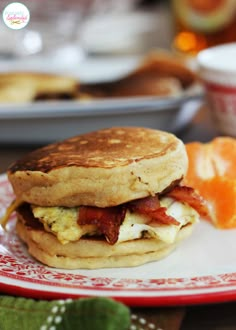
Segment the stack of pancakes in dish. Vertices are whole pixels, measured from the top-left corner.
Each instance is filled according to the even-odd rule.
[[[72,100],[85,101],[102,98],[139,97],[151,96],[166,97],[180,95],[186,90],[195,85],[197,80],[195,74],[181,61],[171,54],[164,52],[155,51],[147,54],[135,69],[127,75],[116,80],[103,83],[82,83],[75,78],[64,75],[60,75],[32,72],[9,72],[0,74],[0,103],[23,103],[40,101],[61,100]]]

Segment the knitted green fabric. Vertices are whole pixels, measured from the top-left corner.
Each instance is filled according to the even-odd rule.
[[[91,330],[127,330],[130,325],[130,313],[129,308],[122,304],[111,299],[101,297],[95,298],[83,298],[75,300],[69,299],[65,300],[43,301],[36,301],[32,299],[10,297],[6,296],[0,296],[0,330],[72,330],[76,329]]]

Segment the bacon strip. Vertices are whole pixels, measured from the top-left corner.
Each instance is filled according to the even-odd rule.
[[[158,195],[156,195],[136,200],[122,205],[122,206],[103,208],[88,206],[81,206],[79,211],[78,224],[83,225],[92,224],[97,226],[99,232],[104,235],[110,244],[115,244],[118,239],[120,226],[124,220],[127,209],[140,214],[143,214],[150,218],[149,224],[155,226],[155,224],[177,225],[181,224],[176,219],[166,213],[167,209],[165,207],[161,207]],[[202,217],[209,217],[209,212],[203,199],[196,193],[194,189],[186,186],[175,186],[172,190],[163,195],[172,198],[178,201],[184,202],[196,210]]]
[[[78,224],[82,225],[91,224],[96,225],[101,234],[104,234],[107,240],[111,244],[115,244],[118,239],[120,226],[124,220],[126,212],[126,208],[121,206],[115,207],[101,208],[97,207],[85,206],[81,206],[80,208],[78,220]]]
[[[209,218],[209,211],[205,202],[203,198],[199,195],[196,192],[193,188],[186,186],[176,186],[169,192],[165,195],[165,196],[173,198],[179,201],[187,203],[187,204],[193,208],[203,217]]]
[[[157,195],[153,196],[147,197],[132,201],[128,203],[128,208],[129,208],[133,211],[135,211],[143,213],[148,213],[154,211],[155,211],[160,207],[160,203],[159,199]]]
[[[179,223],[176,219],[171,216],[166,214],[167,209],[165,207],[161,207],[159,199],[157,195],[153,196],[152,196],[136,200],[129,203],[128,204],[128,208],[135,212],[137,212],[146,215],[151,218],[152,223],[157,222],[155,223],[170,224],[179,225]]]
[[[166,213],[167,209],[166,207],[159,207],[156,211],[148,213],[147,215],[151,218],[151,222],[149,224],[156,224],[160,223],[170,225],[178,225],[181,223],[175,219],[175,218],[171,216]]]

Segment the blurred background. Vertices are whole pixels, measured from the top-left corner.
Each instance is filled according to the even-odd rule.
[[[192,120],[201,104],[205,101],[203,89],[196,89],[197,73],[196,55],[203,49],[216,45],[236,41],[236,0],[67,0],[25,0],[21,2],[27,9],[29,13],[18,10],[9,9],[10,0],[1,0],[0,5],[1,16],[0,21],[0,143],[15,144],[47,143],[90,130],[115,125],[142,125],[172,131],[177,133],[187,127]],[[94,99],[86,92],[90,90],[86,84],[97,84],[92,88],[106,88],[106,99],[99,90]],[[153,50],[159,59],[152,58],[150,67],[140,70],[143,59],[147,59]],[[185,69],[192,70],[196,79],[186,87],[185,80]],[[173,90],[173,94],[162,94],[166,89]],[[132,78],[133,71],[137,75],[137,67],[139,79]],[[168,59],[172,56],[171,63],[159,62]],[[132,83],[132,90],[130,96],[127,91]],[[27,19],[26,23],[22,26],[23,19]],[[116,93],[110,98],[114,88]],[[123,92],[127,98],[121,98]],[[39,95],[34,95],[37,88]],[[101,85],[107,82],[112,85]],[[148,85],[150,92],[146,93]]]
[[[21,3],[26,5],[30,13],[30,20],[26,27],[16,30],[10,28],[0,19],[0,71],[6,71],[19,69],[19,64],[24,69],[30,70],[35,69],[60,73],[76,74],[84,79],[100,79],[100,71],[96,77],[92,77],[92,73],[88,71],[88,66],[84,71],[81,65],[81,61],[100,57],[113,58],[118,56],[122,58],[118,61],[111,61],[112,70],[121,70],[127,67],[135,56],[139,56],[154,48],[161,48],[170,49],[173,36],[173,30],[171,5],[168,0],[160,1],[116,0],[71,0],[67,1],[59,0],[26,0]],[[9,1],[2,0],[0,4],[0,10],[3,11]],[[93,70],[99,70],[92,60]]]

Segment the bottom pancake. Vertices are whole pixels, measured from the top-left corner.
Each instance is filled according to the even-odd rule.
[[[89,269],[123,267],[131,267],[141,265],[149,262],[158,260],[163,258],[170,254],[182,240],[191,235],[193,227],[193,225],[189,224],[183,227],[180,231],[175,242],[170,245],[156,239],[146,238],[124,242],[113,245],[108,244],[104,239],[95,239],[91,237],[81,239],[64,245],[60,243],[54,235],[45,231],[42,226],[32,226],[28,223],[26,224],[20,213],[18,215],[18,221],[16,225],[16,229],[19,236],[26,244],[28,247],[29,254],[39,261],[51,267],[69,269],[78,269],[80,268]]]

